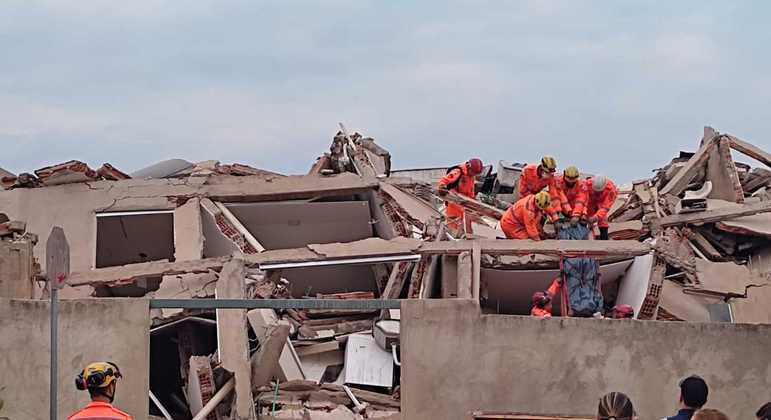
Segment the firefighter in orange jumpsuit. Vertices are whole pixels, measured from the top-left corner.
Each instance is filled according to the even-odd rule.
[[[447,173],[438,183],[438,190],[440,196],[446,195],[447,191],[453,191],[465,196],[472,198],[476,197],[475,186],[476,176],[480,174],[483,168],[483,164],[481,159],[473,158],[466,162],[455,166],[448,169]],[[465,219],[465,213],[463,207],[454,203],[446,202],[446,215],[448,228],[458,231]],[[470,222],[465,226],[470,233]]]
[[[556,295],[561,285],[561,278],[558,278],[553,281],[547,291],[540,291],[533,294],[531,302],[532,304],[531,314],[532,316],[548,318],[552,316],[552,300]]]
[[[122,377],[117,365],[111,362],[96,362],[88,365],[76,378],[76,387],[80,390],[88,390],[92,401],[88,405],[69,416],[67,420],[99,419],[132,420],[130,415],[112,406],[116,390],[117,379]]]
[[[600,175],[585,180],[585,191],[580,196],[586,204],[586,206],[578,205],[573,209],[573,217],[570,224],[577,224],[578,218],[582,217],[591,225],[597,224],[600,232],[600,239],[605,240],[609,239],[608,232],[609,225],[608,220],[608,216],[611,208],[618,196],[618,189],[612,181],[604,176]]]
[[[580,175],[578,169],[574,166],[569,166],[564,170],[562,175],[558,176],[555,181],[558,194],[559,201],[556,201],[554,195],[552,195],[552,211],[557,212],[561,211],[566,217],[572,217],[573,209],[578,205],[585,206],[585,192],[586,184],[579,180]]]
[[[552,202],[552,207],[546,209],[546,213],[551,221],[556,224],[560,218],[559,211],[564,198],[556,184],[556,179],[554,175],[556,172],[556,160],[552,157],[548,156],[544,156],[541,160],[540,164],[529,164],[523,169],[518,182],[518,200],[537,193],[548,187]]]
[[[534,195],[530,195],[519,200],[507,209],[500,221],[501,228],[508,239],[531,239],[537,241],[543,236],[542,223],[543,213],[549,208],[551,200],[549,193],[544,190]]]

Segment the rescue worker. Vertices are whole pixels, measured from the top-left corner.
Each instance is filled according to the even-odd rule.
[[[553,281],[548,290],[535,292],[531,300],[532,305],[531,316],[548,318],[552,316],[552,300],[556,295],[561,285],[561,278],[558,277]]]
[[[604,176],[600,175],[585,180],[585,188],[576,200],[581,200],[585,202],[586,206],[577,205],[573,210],[573,216],[570,223],[574,225],[578,223],[579,218],[583,218],[591,226],[597,224],[600,232],[600,240],[609,240],[608,231],[609,226],[608,219],[610,209],[616,200],[618,193],[618,189],[612,181]]]
[[[579,180],[580,174],[578,170],[575,166],[569,166],[563,172],[563,174],[557,177],[555,182],[561,202],[553,204],[559,204],[559,207],[555,207],[553,211],[561,211],[566,217],[572,217],[573,210],[578,206],[585,208],[584,196],[586,185]],[[554,197],[551,198],[554,202]]]
[[[440,196],[446,195],[448,191],[453,191],[459,194],[472,198],[476,197],[475,186],[476,176],[482,172],[483,166],[483,162],[477,158],[472,158],[466,162],[449,168],[446,174],[438,183],[438,191]],[[454,203],[446,202],[446,215],[448,227],[457,232],[460,228],[465,219],[465,213],[463,207]],[[470,232],[470,223],[466,223],[466,229]]]
[[[540,164],[529,164],[523,169],[518,182],[518,199],[524,198],[530,195],[536,194],[548,186],[554,185],[555,180],[554,175],[556,172],[556,160],[550,156],[544,156],[541,160]]]
[[[634,316],[634,309],[630,305],[626,304],[619,304],[615,306],[611,311],[610,318],[615,319],[632,319]]]
[[[549,193],[544,190],[534,195],[530,195],[520,199],[514,204],[508,208],[501,219],[500,224],[501,228],[508,239],[531,239],[536,241],[541,240],[543,235],[542,220],[544,212],[549,208],[551,200]]]
[[[117,379],[122,377],[119,369],[115,363],[109,362],[96,362],[88,365],[76,378],[75,383],[78,390],[88,390],[92,402],[69,416],[67,420],[94,419],[103,419],[130,420],[131,416],[124,412],[112,406],[115,395],[117,383]]]

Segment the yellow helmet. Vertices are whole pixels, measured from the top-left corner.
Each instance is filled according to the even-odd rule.
[[[541,166],[547,170],[551,172],[556,171],[557,166],[556,161],[553,157],[549,156],[544,156],[541,161]]]
[[[111,362],[95,362],[88,365],[76,378],[76,388],[80,390],[99,388],[104,388],[108,386],[118,378],[122,377],[117,365]]]
[[[542,209],[542,210],[547,208],[550,204],[551,199],[549,193],[545,191],[541,191],[535,195],[535,203],[538,208]]]
[[[568,166],[563,172],[564,178],[569,181],[571,182],[575,182],[580,176],[578,169],[574,166]]]

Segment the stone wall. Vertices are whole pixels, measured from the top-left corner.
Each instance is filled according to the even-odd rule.
[[[771,325],[713,324],[553,318],[549,319],[502,315],[481,315],[473,301],[455,300],[415,300],[402,303],[402,412],[405,419],[471,419],[470,413],[477,410],[561,414],[596,414],[598,398],[606,392],[621,391],[630,395],[641,419],[661,418],[676,412],[679,393],[678,380],[694,372],[705,378],[711,388],[708,406],[723,410],[732,418],[753,418],[754,411],[769,399],[771,385]]]

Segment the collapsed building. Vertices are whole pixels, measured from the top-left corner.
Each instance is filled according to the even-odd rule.
[[[771,170],[771,155],[741,139],[706,128],[696,153],[682,152],[650,178],[625,186],[611,212],[610,241],[558,240],[539,241],[503,240],[497,223],[506,207],[516,200],[517,181],[523,165],[504,161],[486,168],[477,180],[477,200],[453,194],[440,198],[433,187],[447,167],[393,171],[390,153],[372,139],[342,129],[305,176],[287,176],[239,164],[167,160],[129,174],[106,163],[96,170],[74,160],[23,174],[3,173],[0,195],[1,240],[0,291],[6,318],[26,326],[19,313],[39,312],[47,296],[45,243],[54,225],[63,228],[69,242],[71,273],[60,293],[65,319],[81,319],[91,301],[108,318],[99,322],[116,341],[105,350],[132,360],[128,353],[146,352],[146,361],[133,364],[132,395],[118,395],[132,415],[179,419],[271,418],[280,419],[426,418],[516,418],[512,411],[500,414],[505,396],[476,397],[479,406],[469,410],[469,396],[457,396],[458,405],[434,399],[432,404],[421,403],[417,386],[451,390],[450,380],[436,381],[431,354],[440,360],[448,337],[469,335],[459,330],[424,343],[427,321],[440,332],[442,319],[455,319],[469,329],[469,318],[497,315],[481,325],[504,323],[503,331],[520,322],[506,315],[529,315],[531,296],[562,275],[565,258],[588,257],[597,260],[602,294],[608,308],[620,303],[631,305],[638,320],[681,321],[715,323],[710,329],[733,323],[771,324]],[[450,232],[444,221],[444,200],[462,204],[474,232]],[[119,311],[138,335],[137,349],[113,349],[130,345],[106,302],[133,308]],[[0,381],[0,400],[12,414],[37,417],[12,402],[20,391],[10,382]],[[340,309],[313,306],[313,300],[368,301],[379,300],[398,304]],[[207,300],[260,301],[267,307],[233,306],[222,310],[188,303]],[[769,345],[769,334],[751,329],[729,332],[754,339],[748,350]],[[562,319],[582,333],[607,321]],[[742,372],[769,365],[768,355],[746,359]],[[638,328],[622,323],[607,329],[649,328],[653,331],[673,331],[660,323]],[[541,410],[522,401],[520,411],[538,415],[567,409]],[[766,166],[753,166],[734,160],[733,149]],[[77,338],[87,326],[75,322],[63,334]],[[86,362],[84,352],[73,351],[70,370]],[[63,410],[73,410],[83,399],[59,400]],[[768,387],[771,376],[761,371],[751,378]],[[489,374],[490,364],[467,368]],[[6,344],[9,355],[26,351]],[[557,301],[554,314],[568,314]],[[528,330],[528,319],[516,335]]]

